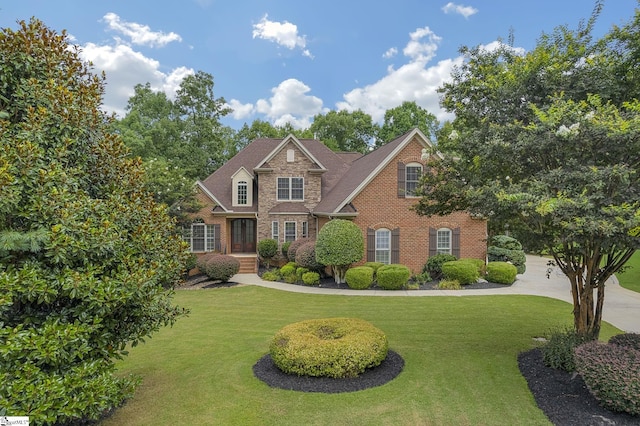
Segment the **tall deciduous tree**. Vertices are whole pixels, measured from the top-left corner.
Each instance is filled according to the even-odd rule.
[[[386,111],[384,117],[384,121],[378,133],[376,141],[376,147],[382,146],[397,137],[409,131],[414,128],[418,128],[428,137],[434,140],[439,124],[436,117],[425,109],[417,105],[415,101],[405,101],[399,106]]]
[[[362,111],[358,110],[351,112],[344,110],[339,111],[330,111],[325,114],[319,114],[315,116],[309,130],[314,134],[314,137],[322,141],[333,150],[338,151],[347,151],[365,153],[369,151],[378,130],[378,126],[372,121],[372,117]]]
[[[163,209],[143,189],[144,175],[139,160],[130,158],[119,137],[109,132],[108,119],[100,110],[104,78],[93,74],[91,68],[80,60],[77,49],[69,45],[67,35],[50,30],[40,21],[33,19],[29,22],[21,22],[17,30],[5,29],[0,32],[0,296],[0,406],[13,415],[26,415],[36,424],[57,424],[97,418],[132,394],[137,379],[114,376],[114,359],[124,356],[128,345],[134,345],[164,326],[172,323],[184,312],[172,304],[172,287],[179,279],[188,254],[179,238],[171,233],[172,222]]]
[[[517,224],[518,237],[549,252],[571,283],[575,331],[587,337],[597,338],[600,331],[606,280],[621,269],[640,244],[637,231],[640,223],[640,104],[636,100],[629,102],[616,90],[614,80],[621,74],[629,50],[612,50],[618,43],[592,42],[590,31],[600,10],[598,2],[593,18],[574,32],[560,26],[553,34],[543,36],[534,50],[521,56],[507,45],[492,53],[478,49],[464,49],[469,58],[443,89],[445,107],[456,114],[448,145],[458,156],[430,163],[435,172],[424,174],[422,198],[415,208],[421,215],[444,214],[461,209],[488,217],[490,221]],[[626,75],[633,76],[639,71],[635,67],[626,69]],[[611,58],[619,58],[616,66],[610,65]]]

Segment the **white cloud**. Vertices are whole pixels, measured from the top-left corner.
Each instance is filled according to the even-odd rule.
[[[151,31],[149,26],[131,22],[121,21],[120,17],[114,13],[108,13],[103,17],[103,21],[107,23],[108,28],[124,35],[130,38],[132,43],[138,45],[142,45],[152,47],[162,47],[171,42],[176,41],[180,42],[183,39],[179,35],[173,32],[167,33]]]
[[[103,109],[109,112],[114,112],[120,116],[124,116],[127,102],[134,93],[134,85],[139,84],[144,84],[148,82],[154,90],[164,91],[169,97],[173,97],[183,78],[187,75],[194,74],[194,70],[184,67],[180,67],[167,74],[160,71],[160,63],[156,60],[147,57],[126,45],[120,44],[113,46],[86,43],[82,48],[81,54],[84,59],[92,62],[96,71],[104,71],[107,77],[103,105]]]
[[[396,47],[393,47],[389,49],[381,56],[385,59],[389,59],[395,56],[398,52],[398,51]]]
[[[445,6],[441,7],[445,14],[453,13],[462,15],[468,20],[468,17],[478,13],[478,9],[474,8],[470,6],[466,6],[453,3],[454,2],[448,2]]]
[[[311,89],[302,82],[296,79],[287,79],[271,90],[273,95],[268,99],[260,99],[256,102],[255,109],[258,113],[265,114],[266,117],[272,121],[274,125],[283,125],[289,122],[296,128],[309,128],[313,116],[319,113],[325,113],[329,110],[323,107],[323,102],[319,97],[307,95]]]
[[[279,22],[269,20],[266,14],[258,23],[253,25],[253,30],[252,35],[254,39],[258,38],[274,42],[279,45],[287,48],[291,50],[297,48],[301,49],[303,55],[313,59],[313,55],[306,47],[306,35],[299,35],[297,25],[287,21]]]
[[[245,119],[251,116],[255,112],[255,108],[253,104],[249,103],[243,104],[238,100],[232,99],[228,102],[227,106],[233,110],[231,114],[234,119],[239,120]]]
[[[419,28],[409,34],[409,40],[402,52],[410,61],[396,69],[392,66],[388,67],[387,74],[375,83],[359,88],[354,89],[343,95],[344,101],[336,103],[337,108],[352,111],[359,109],[371,115],[374,121],[378,122],[382,121],[386,110],[399,106],[405,101],[414,101],[419,105],[435,115],[440,121],[452,119],[453,116],[440,108],[437,90],[444,82],[449,80],[453,67],[462,64],[463,58],[443,60],[432,66],[427,66],[428,62],[434,58],[441,39],[428,28]]]

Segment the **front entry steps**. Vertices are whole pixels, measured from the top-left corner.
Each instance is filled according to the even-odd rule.
[[[232,254],[233,257],[237,258],[240,262],[240,268],[238,273],[243,274],[257,274],[257,254]]]

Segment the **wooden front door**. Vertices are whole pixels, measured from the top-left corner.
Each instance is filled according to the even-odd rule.
[[[232,236],[231,235],[232,245],[231,249],[233,253],[255,253],[256,249],[256,221],[252,219],[233,219],[231,228]]]

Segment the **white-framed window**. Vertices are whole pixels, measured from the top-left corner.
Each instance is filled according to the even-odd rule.
[[[445,228],[441,228],[437,230],[436,238],[437,242],[436,249],[437,253],[441,253],[450,254],[452,253],[452,233],[451,229]]]
[[[272,239],[279,241],[279,222],[277,221],[272,221]]]
[[[212,225],[200,223],[193,223],[190,227],[185,229],[184,239],[190,246],[190,250],[193,252],[200,252],[215,251],[215,225]]]
[[[307,238],[308,236],[308,223],[307,221],[303,221],[302,223],[302,227],[301,236],[303,238]]]
[[[300,201],[304,200],[304,179],[301,177],[277,177],[277,199],[280,201],[285,201],[289,200]]]
[[[405,168],[405,193],[407,197],[416,196],[416,192],[418,185],[422,172],[422,165],[418,163],[410,163]]]
[[[248,185],[246,181],[239,181],[237,185],[237,204],[240,205],[247,205],[248,201]]]
[[[388,229],[382,228],[375,231],[375,261],[386,264],[391,264],[391,231]]]
[[[284,233],[284,240],[285,242],[290,241],[294,241],[296,238],[296,222],[292,222],[288,221],[284,223],[285,228]]]

